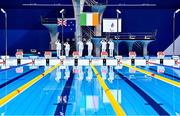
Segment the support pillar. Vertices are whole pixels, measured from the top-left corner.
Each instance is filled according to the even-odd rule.
[[[148,43],[146,41],[143,46],[143,56],[147,56],[148,54],[148,49],[147,51],[148,45]]]
[[[49,44],[50,48],[49,46],[49,49],[53,50],[57,50],[56,49],[55,41],[58,39],[59,33],[57,30],[57,24],[43,24],[49,31],[51,40]]]
[[[77,42],[81,40],[82,40],[82,32],[80,24],[80,14],[83,10],[85,0],[72,0],[73,5],[74,9],[74,13],[76,21],[76,28],[75,37],[76,51],[78,47]]]
[[[94,38],[93,37],[92,42],[94,46],[94,55],[98,57],[100,57],[101,49],[101,43],[100,43],[103,38]]]
[[[106,8],[106,5],[95,5],[93,6],[92,7],[92,11],[94,12],[98,12],[99,14],[99,26],[98,24],[95,28],[95,36],[101,36],[102,35],[101,32],[102,32],[101,29],[103,17],[103,14]]]
[[[128,45],[128,50],[129,52],[132,51],[134,42],[126,42]]]
[[[148,54],[148,47],[149,43],[153,41],[154,40],[148,40],[150,41],[147,40],[143,42],[143,56],[147,56]]]

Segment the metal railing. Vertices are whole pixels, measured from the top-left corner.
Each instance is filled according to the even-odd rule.
[[[93,37],[94,35],[95,37],[95,33],[94,30],[89,27],[82,27],[82,37],[85,38],[89,39]]]
[[[94,0],[86,0],[85,3],[89,6],[97,5],[99,3]]]

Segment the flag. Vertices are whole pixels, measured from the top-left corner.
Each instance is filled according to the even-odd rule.
[[[113,33],[119,31],[117,32],[121,32],[122,28],[122,20],[120,19],[118,19],[118,31],[117,28],[117,19],[112,18],[114,19],[109,18],[111,19],[108,18],[104,18],[106,19],[103,19],[103,32],[106,32],[104,33],[109,32],[111,33],[112,31]]]
[[[76,30],[76,24],[74,19],[64,19],[62,22],[62,19],[57,19],[58,28],[58,32],[60,32],[61,34],[62,30],[62,24],[63,26],[63,31],[66,32],[75,32]]]
[[[99,23],[99,13],[81,13],[80,16],[80,25],[83,26],[97,26]]]
[[[62,26],[63,23],[63,26],[67,26],[67,20],[63,20],[62,22],[62,19],[58,19],[57,24],[58,22],[58,26]]]

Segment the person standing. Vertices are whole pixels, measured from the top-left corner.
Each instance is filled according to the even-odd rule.
[[[68,57],[69,55],[70,48],[70,44],[67,42],[64,43],[65,49],[65,56]]]
[[[107,44],[105,40],[102,40],[101,43],[101,47],[103,53],[104,51],[105,53],[106,49]]]
[[[112,57],[113,57],[114,46],[114,42],[111,40],[108,41],[109,47],[109,53],[110,51],[109,56]]]
[[[82,41],[79,41],[78,44],[79,56],[82,57],[83,53],[84,45]]]
[[[57,39],[56,43],[55,41],[56,46],[57,56],[59,58],[61,54],[61,48],[62,50],[61,46],[62,48],[60,41]]]
[[[91,41],[92,40],[88,40],[86,43],[87,46],[88,44],[88,56],[91,56],[92,55],[93,45]]]

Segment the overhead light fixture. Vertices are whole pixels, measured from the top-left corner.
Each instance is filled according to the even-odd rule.
[[[178,9],[174,12],[177,13],[180,11],[180,9]]]
[[[64,13],[65,9],[62,9],[60,12],[60,13]]]
[[[6,11],[2,8],[1,7],[1,12],[5,14],[6,14]]]
[[[121,14],[121,12],[118,8],[117,11],[116,9],[117,13]]]

